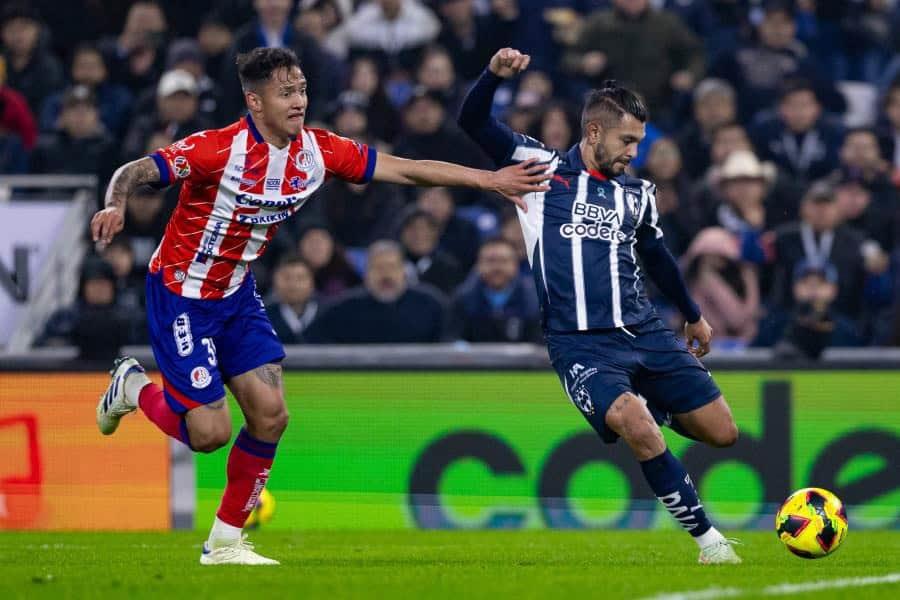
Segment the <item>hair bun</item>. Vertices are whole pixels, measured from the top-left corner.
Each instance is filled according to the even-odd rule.
[[[602,82],[600,86],[601,90],[611,89],[615,89],[620,87],[619,82],[614,79],[607,79]]]

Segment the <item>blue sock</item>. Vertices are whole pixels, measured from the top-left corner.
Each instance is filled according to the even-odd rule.
[[[711,529],[711,524],[706,516],[691,479],[678,459],[667,449],[660,455],[640,463],[644,475],[654,493],[666,508],[688,533],[695,537],[699,537]]]

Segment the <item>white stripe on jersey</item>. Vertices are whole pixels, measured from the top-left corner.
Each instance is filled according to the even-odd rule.
[[[635,267],[633,287],[634,287],[636,294],[640,294],[638,286],[639,278],[641,270],[635,255],[635,247],[640,228],[642,227],[645,212],[649,203],[648,192],[648,186],[651,185],[649,181],[644,180],[642,183],[642,192],[640,202],[641,202],[638,217],[635,226],[635,234],[632,239],[630,249],[632,261]]]
[[[663,236],[663,231],[658,225],[658,220],[659,216],[656,204],[656,199],[655,195],[656,191],[656,186],[649,182],[646,189],[647,191],[648,203],[651,210],[651,221],[650,225],[655,229],[657,239],[662,238]]]
[[[572,250],[573,276],[576,304],[576,317],[578,330],[584,330],[588,329],[585,285],[582,250],[582,238],[578,236],[571,236]],[[579,223],[583,221],[583,216],[575,214],[575,205],[586,203],[589,174],[586,170],[579,174],[575,201],[572,211],[572,223]]]
[[[613,323],[615,327],[623,327],[622,314],[621,292],[619,278],[619,265],[618,250],[619,242],[617,236],[611,236],[609,251],[610,268],[611,300]],[[615,209],[619,219],[620,227],[624,225],[624,191],[622,187],[614,181],[611,181],[614,188]]]
[[[210,246],[207,258],[203,263],[199,262],[194,258],[191,262],[183,285],[181,295],[190,298],[201,298],[201,289],[211,267],[216,260],[212,257],[218,254],[230,224],[233,219],[236,206],[234,197],[229,194],[225,186],[219,185],[214,205],[210,211],[210,215],[206,223],[198,252],[203,252],[207,247],[208,241],[212,234],[216,233],[217,237]],[[231,163],[237,159],[242,163],[238,166],[243,170],[243,162],[246,156],[245,150],[249,131],[244,129],[235,135],[232,141],[226,171],[230,172]]]
[[[535,246],[540,241],[539,256],[542,279],[549,299],[549,289],[546,276],[544,257],[544,244],[542,240],[545,192],[527,194],[523,197],[529,210],[526,214],[517,208],[517,213],[525,241],[529,265],[534,269],[533,259]],[[525,146],[517,146],[511,158],[516,161],[522,161],[534,158],[543,163],[547,163],[547,176],[552,175],[558,167],[560,160],[558,153],[540,148]]]

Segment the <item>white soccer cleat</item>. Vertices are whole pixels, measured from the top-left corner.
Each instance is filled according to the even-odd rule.
[[[740,564],[743,560],[734,552],[733,545],[740,543],[736,540],[732,539],[723,538],[701,549],[698,562],[705,565],[726,564]]]
[[[134,411],[137,407],[137,398],[129,399],[125,391],[125,379],[132,376],[139,376],[149,382],[143,367],[133,357],[121,357],[116,360],[110,373],[111,381],[105,393],[101,397],[96,410],[96,419],[98,427],[102,434],[109,435],[115,432],[122,417]]]
[[[200,565],[280,565],[278,561],[261,556],[253,550],[253,544],[246,540],[246,534],[237,541],[231,544],[210,548],[209,543],[204,542],[200,560]]]

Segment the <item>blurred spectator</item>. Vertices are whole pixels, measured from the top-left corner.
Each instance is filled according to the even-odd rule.
[[[753,131],[754,144],[762,158],[777,162],[791,175],[801,181],[806,182],[823,177],[829,173],[837,161],[837,155],[843,133],[840,125],[825,118],[814,88],[807,80],[789,80],[782,85],[776,114],[759,120]]]
[[[404,131],[397,139],[394,151],[397,155],[412,159],[427,159],[448,161],[479,168],[487,165],[487,158],[471,139],[460,130],[453,119],[449,119],[443,103],[443,97],[437,92],[429,91],[423,88],[417,88],[408,103],[403,115]]]
[[[416,70],[416,83],[428,90],[440,94],[443,98],[447,109],[453,114],[457,113],[462,101],[462,91],[458,82],[455,68],[450,56],[445,49],[439,46],[433,45],[425,49]]]
[[[418,60],[420,51],[429,43],[435,40],[440,30],[440,23],[433,13],[418,0],[372,0],[362,4],[352,16],[330,33],[325,46],[340,57],[358,53],[370,54],[386,65],[403,67],[410,70]]]
[[[484,242],[479,251],[476,265],[477,275],[461,288],[453,299],[451,329],[453,337],[472,342],[538,342],[542,339],[540,325],[540,312],[531,280],[519,275],[517,253],[514,246],[500,237]]]
[[[719,127],[734,122],[737,116],[737,105],[734,88],[723,79],[707,78],[699,83],[693,93],[693,119],[679,132],[678,143],[683,159],[685,171],[692,179],[701,176],[709,167],[711,163],[710,153],[713,133]]]
[[[252,0],[256,17],[234,33],[234,41],[228,56],[223,63],[219,81],[223,88],[222,115],[226,122],[236,119],[245,112],[244,98],[235,66],[236,56],[258,47],[290,47],[297,55],[308,83],[309,106],[307,110],[307,119],[315,118],[325,110],[328,99],[336,96],[338,91],[331,89],[335,82],[340,81],[341,63],[332,63],[319,47],[315,40],[304,33],[296,31],[289,19],[292,6],[291,0]]]
[[[480,235],[478,228],[471,222],[458,216],[456,212],[456,203],[453,195],[448,188],[440,187],[427,187],[418,189],[416,205],[419,209],[429,214],[437,224],[440,231],[439,247],[454,257],[459,263],[464,272],[468,272],[474,264],[479,245]]]
[[[688,286],[702,313],[716,334],[715,342],[737,342],[743,345],[749,344],[757,334],[757,319],[760,309],[760,291],[756,267],[741,260],[739,237],[719,226],[702,230],[691,243],[682,260]]]
[[[341,93],[331,107],[329,119],[333,126],[334,132],[346,137],[372,145],[377,145],[380,141],[369,131],[368,102],[365,96],[358,92],[348,90]]]
[[[701,227],[703,215],[690,200],[690,182],[682,167],[682,157],[677,145],[670,138],[662,137],[653,143],[643,169],[639,173],[640,177],[647,179],[656,185],[656,204],[659,216],[659,224],[664,232],[667,246],[676,256],[680,256],[686,249],[691,237]]]
[[[374,181],[367,184],[354,184],[342,180],[334,179],[326,183],[322,191],[312,197],[308,207],[304,207],[304,211],[314,212],[325,219],[337,242],[346,247],[365,247],[376,240],[389,237],[394,228],[398,213],[403,207],[403,199],[396,185]]]
[[[126,87],[108,82],[108,71],[102,54],[96,46],[89,43],[84,43],[75,49],[72,59],[70,77],[73,85],[81,85],[91,89],[97,101],[101,121],[113,137],[118,137],[123,134],[132,111],[132,95]],[[41,130],[48,131],[55,129],[61,108],[63,92],[59,91],[49,96],[43,105],[40,115]]]
[[[58,118],[55,130],[41,135],[31,158],[31,170],[36,173],[90,173],[98,176],[101,190],[105,189],[105,184],[115,167],[118,157],[118,151],[115,141],[109,134],[100,120],[96,100],[91,89],[82,85],[77,85],[66,90],[61,101],[61,111]]]
[[[673,94],[689,92],[704,74],[705,60],[702,44],[677,16],[651,7],[649,0],[612,0],[612,9],[598,10],[587,17],[575,43],[566,56],[564,63],[569,72],[584,76],[592,87],[604,79],[617,79],[633,82],[646,101],[651,114],[658,122],[670,108]]]
[[[115,277],[117,306],[130,311],[141,311],[144,304],[144,279],[139,269],[136,268],[134,251],[127,236],[119,235],[103,248],[101,256],[111,267]]]
[[[551,101],[549,105],[544,109],[531,129],[529,135],[542,141],[547,147],[555,149],[563,153],[567,152],[580,138],[580,124],[578,115],[566,104]]]
[[[36,10],[27,3],[9,3],[0,13],[0,38],[6,63],[6,83],[25,97],[32,112],[37,114],[45,98],[63,86],[63,69],[58,59],[52,54],[43,31],[43,24]]]
[[[311,269],[314,276],[315,288],[320,297],[326,299],[335,297],[350,288],[359,284],[362,280],[346,259],[343,248],[336,243],[332,235],[326,226],[314,223],[306,226],[300,233],[297,245],[299,255]]]
[[[38,129],[33,115],[24,96],[15,90],[6,85],[6,62],[4,57],[0,54],[0,140],[9,145],[29,151],[34,147],[37,139]],[[19,151],[17,159],[24,170],[27,165],[27,157],[24,152]]]
[[[413,206],[401,217],[398,228],[398,238],[405,252],[407,280],[412,285],[422,282],[432,285],[449,296],[467,275],[457,260],[438,246],[440,231],[438,222],[431,214]]]
[[[475,80],[498,49],[510,45],[516,22],[519,17],[519,0],[491,0],[490,5],[491,11],[486,14],[476,14],[474,0],[440,0],[435,3],[442,21],[442,27],[437,41],[450,53],[461,77],[467,81]]]
[[[199,106],[198,113],[212,123],[222,126],[226,124],[219,104],[223,94],[221,87],[207,73],[205,65],[205,57],[197,41],[190,38],[181,38],[173,42],[168,49],[166,63],[166,71],[177,70],[182,70],[191,74],[197,81]],[[147,94],[148,107],[152,105],[152,94]]]
[[[819,264],[803,260],[794,267],[792,282],[793,308],[789,310],[775,310],[762,321],[759,336],[753,345],[764,346],[774,346],[776,355],[784,358],[802,356],[814,359],[818,358],[826,347],[861,345],[862,341],[858,328],[854,321],[836,309],[834,304],[838,294],[838,271],[831,263]]]
[[[121,346],[132,343],[135,323],[141,318],[131,319],[127,310],[116,305],[116,278],[111,265],[96,257],[90,257],[82,266],[77,302],[73,306],[59,310],[50,317],[37,345],[76,345],[79,350],[79,357],[85,359],[110,360],[116,357]]]
[[[862,128],[848,131],[840,150],[840,168],[836,176],[841,185],[840,205],[846,221],[863,232],[870,238],[878,242],[886,252],[896,244],[895,233],[900,198],[890,179],[890,164],[883,158],[876,134],[873,130]]]
[[[756,25],[756,39],[717,58],[710,67],[710,75],[728,80],[736,90],[740,112],[744,122],[750,122],[757,113],[774,105],[778,90],[784,80],[795,77],[805,78],[813,82],[820,100],[828,111],[843,112],[845,104],[843,98],[824,73],[814,57],[796,37],[793,3],[789,0],[765,0],[761,17]]]
[[[312,271],[302,259],[295,255],[288,255],[280,260],[274,271],[272,296],[266,301],[266,311],[276,333],[283,344],[296,344],[305,341],[304,333],[319,312],[319,304],[316,298]]]
[[[350,75],[348,92],[358,94],[365,98],[368,130],[377,138],[392,143],[401,128],[401,122],[399,114],[390,101],[385,91],[378,65],[374,60],[368,57],[358,57],[352,61],[350,68]]]
[[[369,247],[364,287],[349,291],[315,320],[308,331],[307,340],[314,343],[427,343],[440,341],[444,334],[446,313],[445,302],[436,291],[428,287],[410,287],[406,280],[402,248],[394,242],[381,240]]]
[[[520,273],[527,276],[531,276],[531,269],[524,238],[518,215],[506,208],[503,217],[501,221],[499,233],[500,237],[510,242],[516,250],[519,263],[519,269]]]
[[[212,128],[213,124],[204,117],[198,114],[199,104],[199,88],[193,75],[183,70],[173,70],[165,73],[160,79],[156,89],[156,109],[153,113],[140,115],[132,123],[123,144],[123,160],[131,160],[147,153],[149,149],[167,145],[198,131]],[[159,134],[154,140],[153,144],[148,143],[155,134]]]
[[[506,115],[506,121],[512,130],[526,132],[540,126],[539,121],[546,106],[552,100],[554,92],[554,85],[548,74],[537,70],[530,69],[522,75]],[[502,97],[502,93],[497,95]]]
[[[900,187],[900,75],[890,85],[884,96],[882,104],[882,113],[879,125],[879,135],[882,151],[887,160],[891,165],[892,172],[891,177],[895,187]]]
[[[204,57],[205,73],[212,78],[218,78],[224,70],[226,60],[233,42],[232,32],[224,22],[218,12],[213,12],[204,19],[197,33],[196,38]]]
[[[169,215],[164,211],[164,193],[149,186],[144,186],[137,189],[135,193],[130,197],[126,205],[126,215],[123,233],[129,237],[135,257],[136,271],[145,275],[151,257],[163,235]]]
[[[842,223],[842,216],[831,184],[821,181],[812,185],[804,197],[801,206],[801,222],[782,225],[774,231],[774,241],[767,257],[774,271],[772,305],[789,310],[793,302],[791,285],[795,268],[804,260],[817,265],[833,264],[837,271],[838,293],[834,304],[836,309],[844,314],[857,315],[861,312],[866,277],[865,260],[862,252],[864,237],[860,232]]]
[[[100,46],[110,70],[110,80],[125,86],[134,94],[155,84],[163,70],[165,48],[168,40],[168,24],[164,13],[159,4],[152,0],[140,0],[131,5],[122,30],[118,36],[102,40]]]
[[[739,235],[747,231],[759,231],[767,225],[766,200],[770,195],[777,171],[772,163],[761,163],[753,152],[745,150],[738,150],[731,153],[718,171],[716,180],[721,202],[715,209],[714,221],[718,225],[735,234]]]

